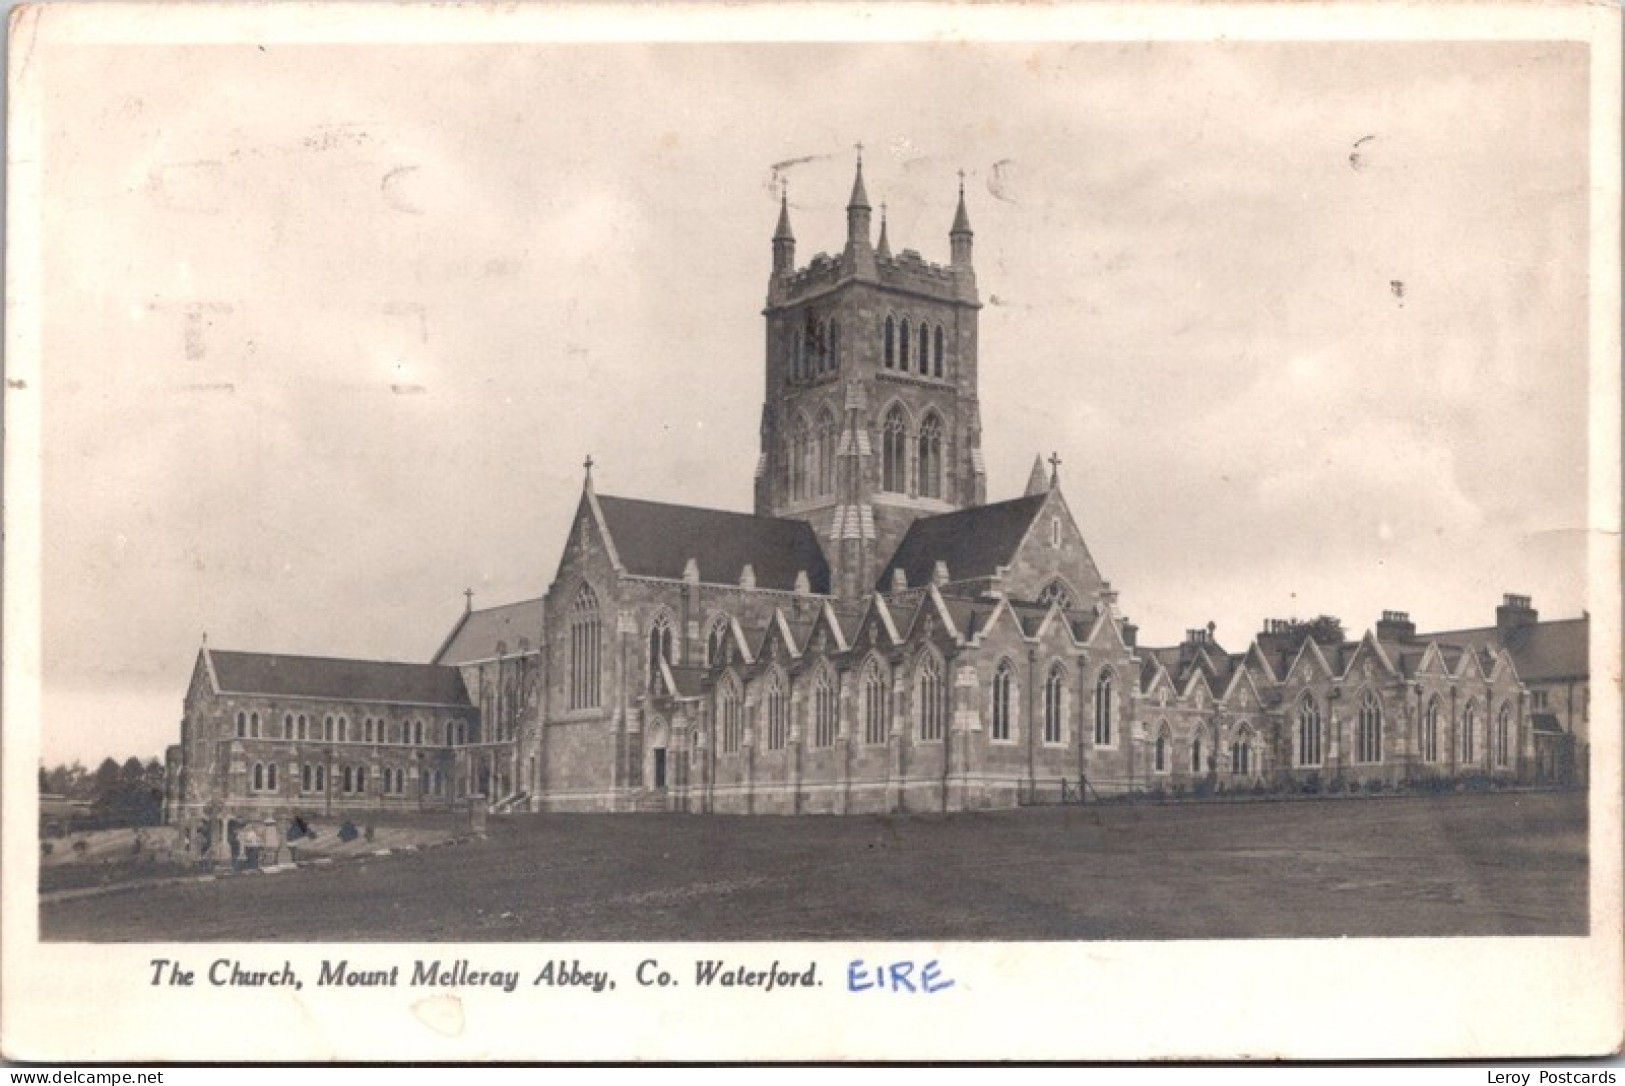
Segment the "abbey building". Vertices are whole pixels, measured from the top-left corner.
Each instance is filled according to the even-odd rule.
[[[169,815],[419,809],[475,802],[500,810],[647,810],[789,814],[959,810],[1007,806],[1054,793],[1376,788],[1429,779],[1529,780],[1583,777],[1588,713],[1585,620],[1542,624],[1527,598],[1508,596],[1491,627],[1428,635],[1396,611],[1359,637],[1276,620],[1245,645],[1226,648],[1202,628],[1171,647],[1144,646],[1094,559],[1061,485],[1058,462],[1038,460],[1022,496],[987,501],[978,394],[978,293],[970,219],[962,189],[949,228],[946,264],[892,246],[883,217],[876,230],[859,163],[847,210],[844,250],[799,264],[787,202],[781,201],[767,289],[765,380],[752,515],[598,493],[589,458],[562,560],[541,598],[463,613],[430,663],[406,664],[200,649],[170,765]]]

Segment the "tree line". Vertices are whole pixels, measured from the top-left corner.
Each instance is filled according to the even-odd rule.
[[[166,769],[156,757],[144,762],[133,754],[122,763],[107,756],[92,773],[77,761],[52,767],[40,766],[38,780],[40,793],[56,795],[78,804],[88,804],[88,812],[82,819],[101,826],[122,825],[156,825],[161,821]]]

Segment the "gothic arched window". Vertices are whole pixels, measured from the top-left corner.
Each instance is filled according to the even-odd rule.
[[[253,767],[253,790],[259,791],[264,789],[264,765],[261,763],[255,763]]]
[[[1429,699],[1424,715],[1421,740],[1421,754],[1423,762],[1432,763],[1438,761],[1438,742],[1440,699],[1435,695]]]
[[[944,359],[945,355],[944,346],[944,328],[939,324],[934,330],[934,350],[932,375],[939,378],[945,375]]]
[[[235,734],[237,738],[247,738],[247,719],[246,714],[239,711],[236,715],[236,729]]]
[[[833,746],[836,736],[836,697],[833,685],[827,667],[820,671],[814,684],[813,697],[813,745],[820,748]]]
[[[1013,679],[1012,668],[1008,661],[1001,661],[994,674],[992,688],[991,738],[995,740],[1010,740],[1011,736],[1012,684]]]
[[[797,414],[792,422],[789,446],[790,498],[797,501],[804,499],[808,494],[808,468],[810,456],[808,426],[804,417]]]
[[[1169,769],[1168,753],[1170,743],[1167,725],[1163,723],[1160,727],[1155,741],[1153,765],[1154,771],[1158,773],[1167,773]]]
[[[942,474],[942,422],[935,413],[930,413],[921,425],[918,441],[918,469],[919,493],[921,497],[938,498],[943,497]]]
[[[1375,693],[1368,689],[1362,693],[1357,723],[1355,761],[1363,763],[1376,763],[1382,761],[1382,729],[1383,717],[1381,704]]]
[[[1297,762],[1298,766],[1319,766],[1322,761],[1321,745],[1322,735],[1322,719],[1318,704],[1312,694],[1306,691],[1298,703],[1297,716],[1298,731]]]
[[[864,730],[865,742],[871,744],[881,744],[886,742],[889,734],[889,695],[888,684],[878,661],[871,659],[864,673],[863,688]]]
[[[1252,771],[1252,734],[1250,728],[1243,726],[1239,731],[1231,746],[1231,772],[1236,775],[1249,775]]]
[[[919,328],[918,357],[918,366],[920,375],[929,375],[930,371],[931,344],[929,327],[926,323],[922,322]]]
[[[901,321],[898,344],[899,350],[897,368],[905,372],[909,371],[912,340],[911,323],[906,317]]]
[[[673,662],[673,636],[669,617],[662,612],[655,620],[650,629],[648,643],[648,667],[649,683],[651,688],[659,674],[659,661],[663,660],[670,666]]]
[[[824,357],[824,371],[833,372],[839,369],[840,325],[833,318],[827,323],[826,338],[826,351]]]
[[[1477,714],[1476,702],[1469,701],[1463,711],[1461,744],[1463,762],[1469,764],[1473,762],[1476,752],[1475,747],[1477,724],[1476,720]]]
[[[737,682],[729,675],[723,679],[718,696],[718,716],[720,728],[720,745],[722,753],[735,753],[740,749],[742,733],[742,707],[740,694]]]
[[[906,491],[906,468],[908,439],[906,419],[901,405],[894,405],[885,418],[882,440],[882,490],[900,493]]]
[[[781,750],[786,746],[788,731],[787,701],[780,678],[775,672],[769,679],[763,706],[766,725],[766,747],[770,750]]]
[[[940,741],[944,734],[947,698],[941,663],[934,654],[928,653],[921,660],[918,671],[917,693],[918,705],[918,729],[919,739],[924,742]]]
[[[1511,703],[1504,703],[1498,717],[1495,741],[1495,761],[1497,766],[1508,767],[1511,763],[1512,715]]]
[[[826,496],[833,493],[835,488],[836,445],[838,437],[834,416],[826,406],[820,412],[817,423],[814,444],[816,452],[815,495]]]
[[[1190,754],[1190,772],[1195,775],[1205,774],[1204,741],[1205,731],[1199,727],[1193,735]]]
[[[1063,668],[1058,663],[1051,666],[1046,680],[1044,690],[1044,743],[1063,743],[1064,736],[1065,676]]]
[[[572,709],[597,707],[600,703],[601,626],[598,600],[590,585],[582,583],[572,603],[569,622],[571,650],[571,662],[568,705]]]
[[[1114,678],[1111,670],[1103,670],[1097,681],[1094,697],[1094,741],[1096,746],[1111,746],[1113,742],[1114,694]]]
[[[889,315],[885,318],[883,334],[883,362],[886,368],[896,368],[896,330],[895,319]]]

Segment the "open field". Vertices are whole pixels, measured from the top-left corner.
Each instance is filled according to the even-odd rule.
[[[43,939],[107,941],[632,941],[881,939],[1052,940],[1583,934],[1587,916],[1586,796],[1574,793],[1523,793],[1303,802],[1041,808],[961,815],[798,819],[653,815],[542,815],[492,819],[488,838],[420,852],[344,860],[282,873],[167,884],[41,905]]]

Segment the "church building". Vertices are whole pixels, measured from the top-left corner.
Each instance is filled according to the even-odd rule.
[[[978,395],[978,293],[970,219],[961,183],[943,264],[892,246],[883,214],[876,233],[860,160],[846,211],[845,248],[799,265],[787,200],[782,195],[766,297],[765,391],[751,515],[599,493],[589,457],[562,558],[541,598],[475,611],[471,602],[428,664],[395,664],[200,649],[170,770],[170,814],[420,809],[474,802],[499,810],[798,814],[969,810],[1083,793],[1378,789],[1426,779],[1523,780],[1557,776],[1576,759],[1573,735],[1541,735],[1521,673],[1520,646],[1538,643],[1547,672],[1584,685],[1586,638],[1489,628],[1423,635],[1403,612],[1389,612],[1359,639],[1276,620],[1236,652],[1196,628],[1178,646],[1144,647],[1095,561],[1061,484],[1059,459],[1037,460],[1023,495],[988,502]]]

